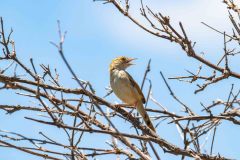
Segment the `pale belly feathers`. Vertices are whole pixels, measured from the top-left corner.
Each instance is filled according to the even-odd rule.
[[[126,72],[123,70],[117,70],[113,71],[113,72],[111,76],[110,83],[110,84],[113,91],[119,99],[120,99],[125,103],[132,105],[134,105],[138,100],[139,102],[139,96],[137,91],[132,85],[129,79],[125,77],[127,77],[128,76]]]

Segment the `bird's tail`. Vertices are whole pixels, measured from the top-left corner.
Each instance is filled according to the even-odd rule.
[[[146,124],[152,131],[156,132],[156,131],[147,113],[142,103],[143,102],[138,102],[136,107],[137,109],[137,110],[143,118],[143,119]]]

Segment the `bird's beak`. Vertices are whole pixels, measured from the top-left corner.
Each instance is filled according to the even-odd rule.
[[[129,66],[130,65],[134,65],[134,63],[132,63],[132,61],[138,59],[136,58],[129,58],[128,61]]]

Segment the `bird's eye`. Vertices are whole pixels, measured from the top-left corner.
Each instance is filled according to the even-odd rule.
[[[122,61],[126,61],[126,58],[124,57],[121,58]]]

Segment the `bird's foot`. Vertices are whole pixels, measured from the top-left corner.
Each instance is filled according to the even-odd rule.
[[[115,106],[117,111],[119,108],[131,108],[131,110],[127,113],[126,118],[127,122],[128,121],[133,111],[136,107],[132,105],[128,104],[116,104]]]
[[[130,117],[135,108],[133,108],[133,109],[129,111],[126,117],[126,120],[129,120]]]

